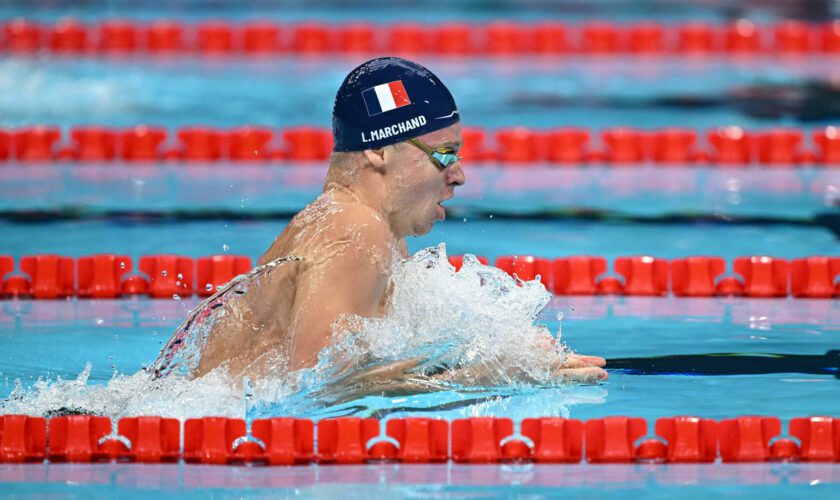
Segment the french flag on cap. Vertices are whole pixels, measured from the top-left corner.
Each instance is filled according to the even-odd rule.
[[[411,102],[403,85],[402,81],[398,80],[389,83],[383,84],[364,90],[362,94],[367,110],[369,116],[372,116],[395,109],[411,104]]]

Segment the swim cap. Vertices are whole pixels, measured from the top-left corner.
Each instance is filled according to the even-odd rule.
[[[334,152],[357,151],[380,148],[444,128],[458,122],[460,117],[452,95],[439,79],[426,68],[414,62],[396,57],[384,57],[368,61],[351,71],[343,82],[336,95],[333,112]]]

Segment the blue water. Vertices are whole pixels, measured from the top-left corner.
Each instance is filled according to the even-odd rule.
[[[673,21],[722,21],[749,14],[750,19],[762,22],[810,14],[816,18],[829,18],[836,11],[830,3],[813,2],[809,9],[802,8],[797,2],[748,2],[734,7],[725,0],[675,3],[667,0],[638,0],[630,2],[611,0],[597,0],[558,2],[534,0],[498,0],[491,2],[476,2],[472,0],[451,0],[443,10],[432,0],[395,1],[381,0],[366,1],[316,0],[305,2],[294,0],[214,0],[210,6],[203,0],[152,0],[144,2],[129,0],[94,0],[67,4],[46,0],[8,0],[0,9],[3,17],[23,16],[49,21],[71,16],[87,20],[98,20],[121,16],[147,20],[168,17],[186,20],[216,19],[221,18],[233,20],[270,19],[282,22],[292,22],[304,20],[326,22],[343,22],[362,19],[384,23],[399,21],[483,21],[503,19],[507,20],[540,21],[550,18],[578,22],[589,19],[606,19],[624,21],[655,19]]]
[[[518,253],[554,257],[579,254],[616,256],[646,254],[667,258],[706,254],[726,257],[765,254],[786,258],[838,253],[840,170],[819,168],[718,170],[713,168],[657,167],[562,169],[541,165],[527,171],[467,164],[468,183],[448,206],[448,219],[426,236],[409,241],[412,252],[445,240],[450,254],[470,252],[490,257]],[[313,415],[350,414],[379,416],[434,415],[450,418],[479,414],[521,417],[562,412],[579,420],[623,414],[649,419],[687,413],[719,419],[744,414],[795,416],[838,413],[836,376],[780,370],[757,374],[707,374],[709,353],[732,353],[748,367],[762,354],[821,356],[840,345],[840,300],[555,297],[539,319],[556,333],[562,311],[562,339],[577,351],[614,360],[684,355],[696,372],[640,375],[611,368],[610,380],[598,386],[363,399]],[[0,165],[0,255],[56,253],[75,257],[104,251],[138,256],[159,253],[260,255],[287,223],[289,216],[318,194],[324,166],[284,165],[137,166],[114,165]],[[419,466],[310,467],[272,470],[115,464],[92,466],[0,466],[0,492],[7,495],[146,496],[150,494],[238,496],[307,495],[352,497],[573,496],[623,497],[635,493],[650,497],[692,496],[836,497],[840,471],[837,465],[775,464],[671,467]],[[0,129],[47,122],[64,128],[85,124],[125,126],[148,122],[173,129],[194,123],[225,127],[256,123],[278,128],[306,124],[328,127],[334,91],[347,71],[361,62],[353,58],[238,60],[173,59],[65,59],[47,55],[12,57],[0,56]],[[725,96],[752,84],[795,85],[829,79],[835,66],[829,59],[813,57],[791,60],[572,59],[425,59],[452,89],[467,125],[492,129],[516,125],[543,128],[571,125],[596,129],[621,125],[649,128],[678,125],[703,129],[731,123],[756,129],[789,124],[807,129],[832,119],[801,123],[794,117],[761,117]],[[794,15],[796,3],[666,2],[554,2],[511,0],[481,4],[466,0],[441,4],[425,0],[361,6],[359,2],[212,1],[141,2],[113,0],[73,3],[14,1],[0,4],[0,20],[23,16],[48,22],[70,14],[88,22],[111,17],[245,20],[258,18],[286,22],[317,19],[335,22],[377,16],[377,22],[433,20],[558,19],[572,22],[589,19],[721,22],[746,11],[758,22]],[[91,362],[90,384],[105,384],[116,373],[130,374],[151,362],[196,299],[134,300],[0,301],[0,398],[12,392],[16,379],[29,388],[40,378],[74,378]],[[717,103],[693,109],[667,103],[688,97]]]
[[[811,80],[824,81],[830,78],[835,58],[818,57],[786,60],[772,57],[749,60],[682,59],[676,58],[531,58],[526,61],[514,59],[450,59],[427,56],[419,58],[445,80],[456,97],[465,125],[490,128],[518,125],[537,127],[582,126],[595,129],[620,125],[646,128],[676,126],[703,129],[732,124],[751,128],[797,124],[795,117],[769,117],[747,112],[740,101],[733,101],[730,94],[745,87],[765,84],[799,85]],[[17,126],[46,123],[64,126],[87,124],[125,126],[143,123],[173,127],[199,124],[224,127],[254,124],[278,127],[308,124],[329,127],[333,97],[344,76],[361,62],[358,56],[305,59],[284,57],[251,60],[187,58],[70,59],[48,56],[0,58],[0,105],[4,109],[3,124]],[[681,111],[679,100],[713,100],[688,112]],[[833,123],[828,118],[809,122],[807,126]]]

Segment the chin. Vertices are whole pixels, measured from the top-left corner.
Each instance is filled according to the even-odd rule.
[[[429,233],[433,229],[434,223],[434,222],[429,223],[429,224],[415,228],[414,235],[417,236],[421,236]]]

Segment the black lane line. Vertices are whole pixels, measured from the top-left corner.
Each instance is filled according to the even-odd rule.
[[[671,355],[648,357],[608,359],[606,368],[610,371],[616,371],[631,375],[664,375],[668,374],[701,376],[710,375],[741,375],[791,373],[831,376],[840,379],[840,350],[831,350],[822,355],[779,354],[773,353],[715,353],[691,355]]]

